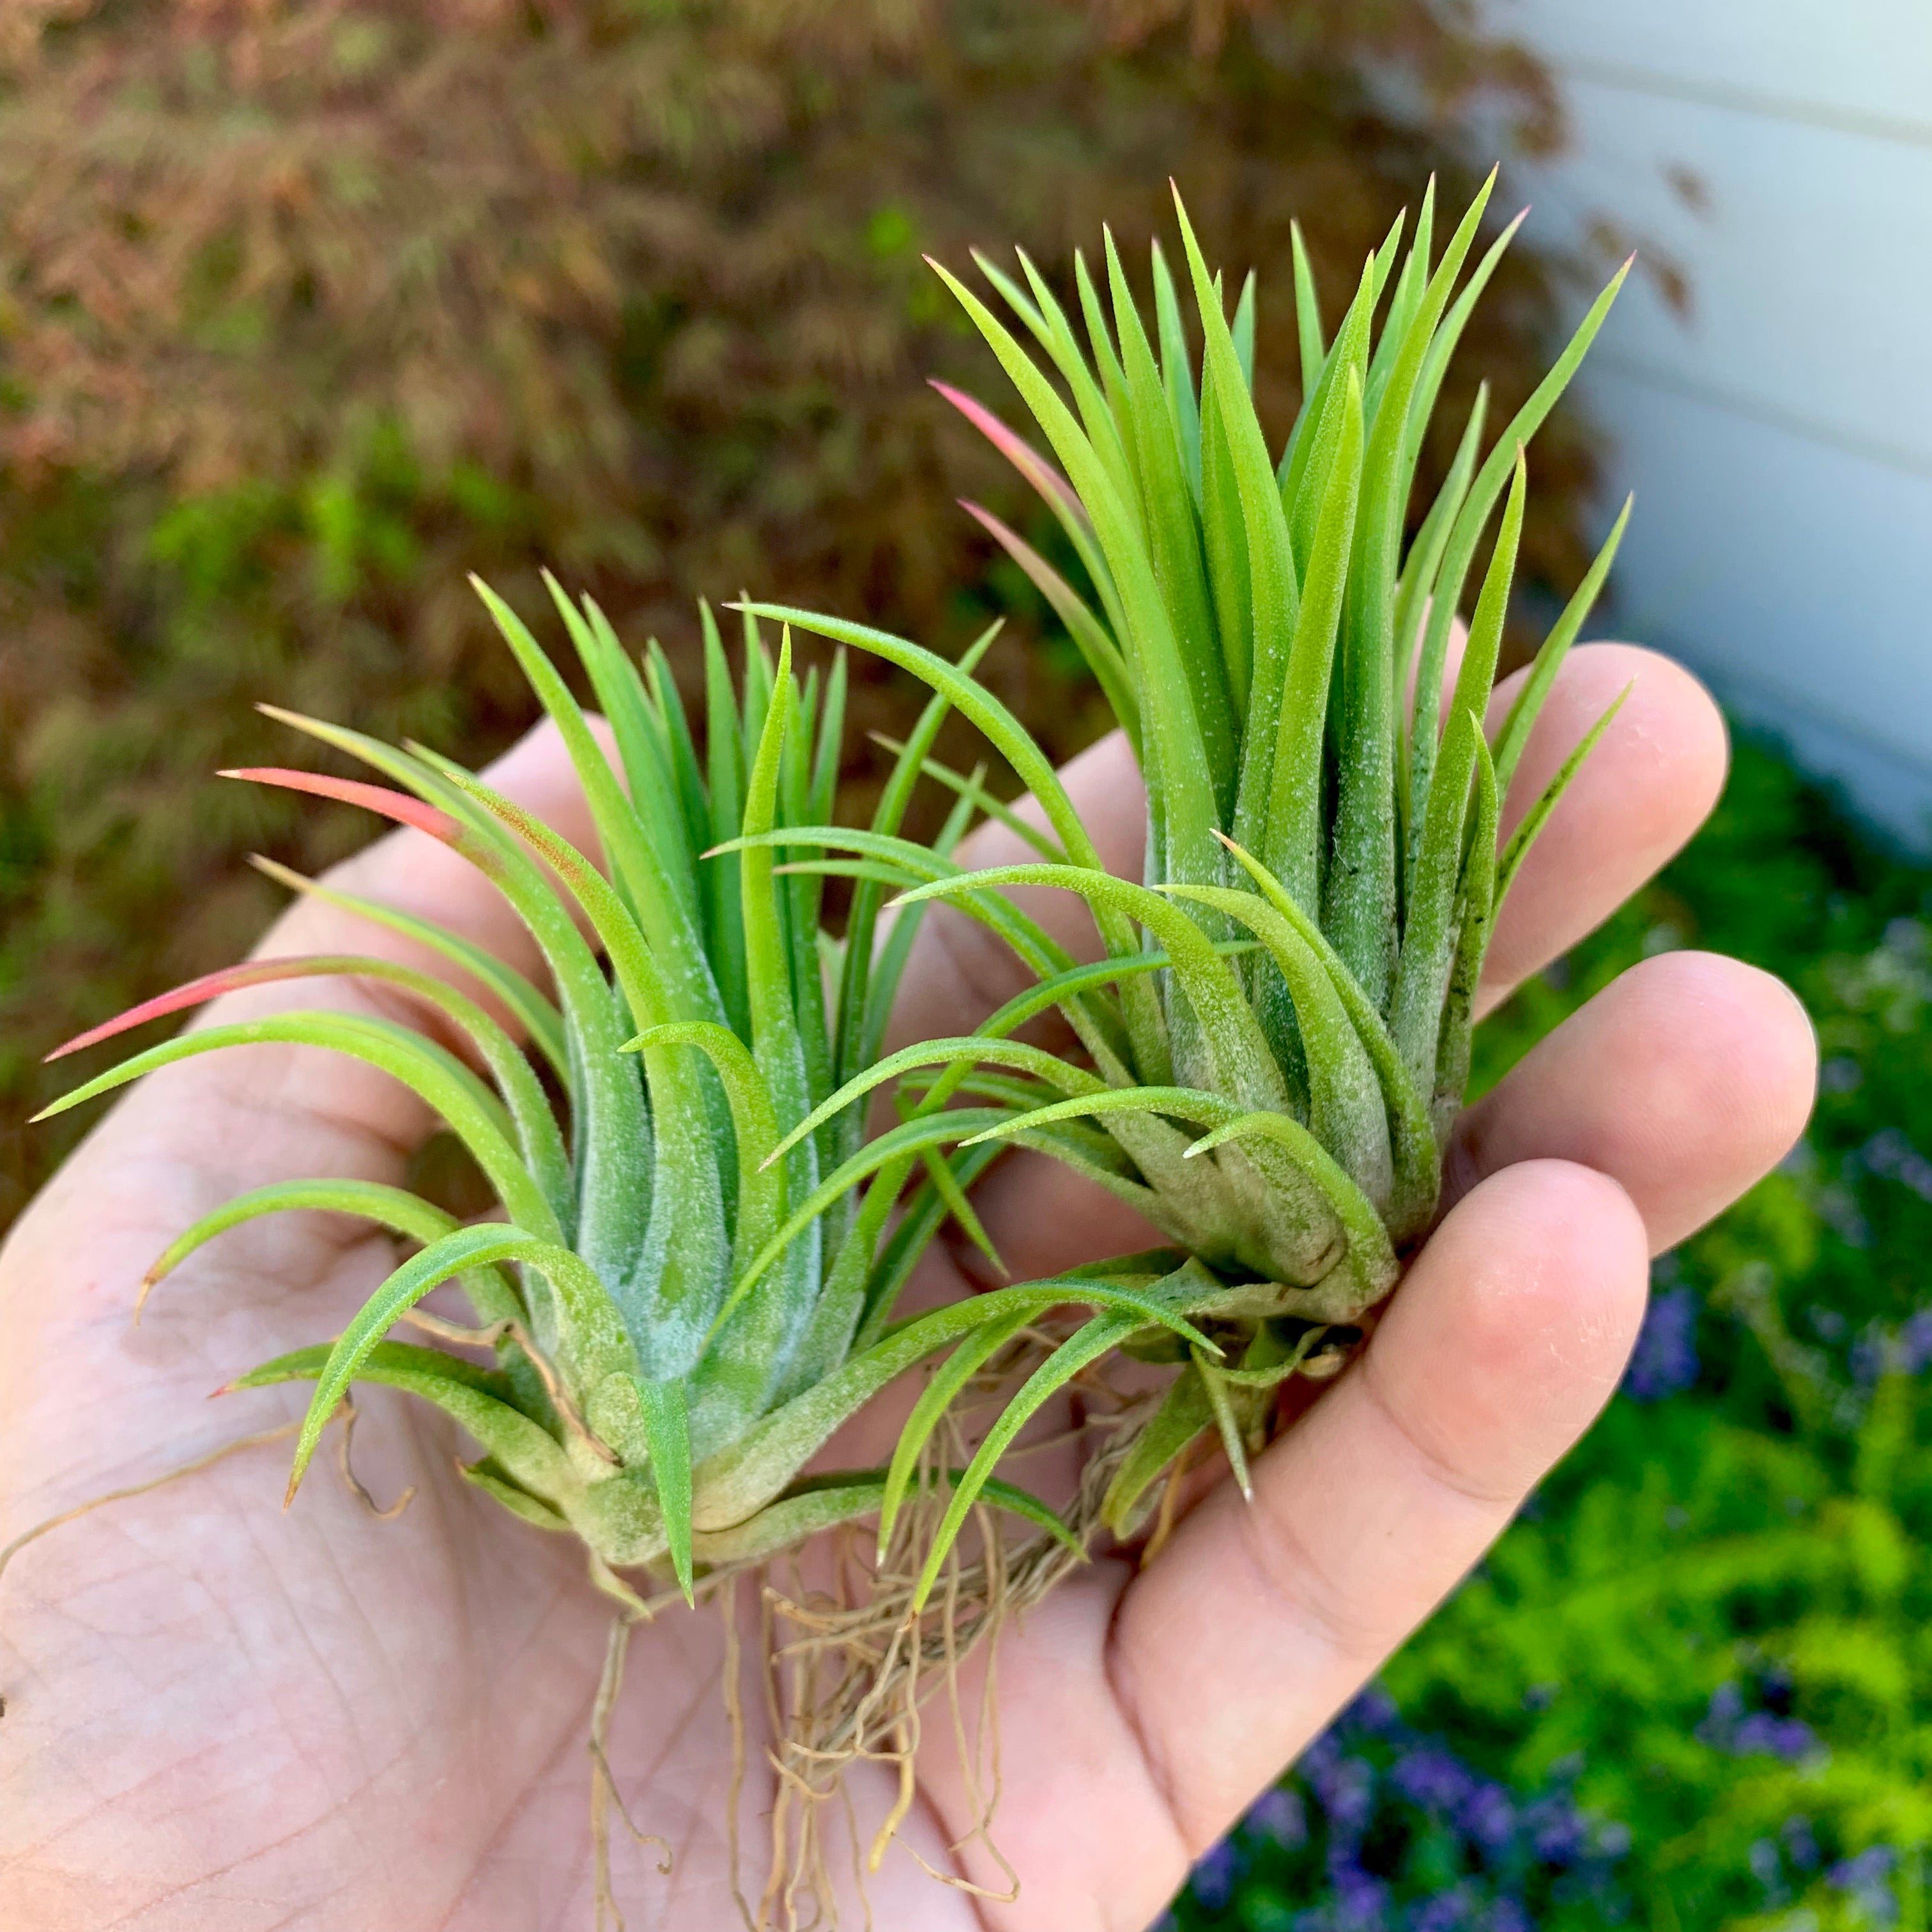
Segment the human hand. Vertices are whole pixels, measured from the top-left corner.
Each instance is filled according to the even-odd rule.
[[[1360,1355],[1256,1466],[1251,1504],[1223,1481],[1204,1493],[1152,1564],[1100,1558],[1008,1631],[998,1652],[1004,1792],[994,1833],[1023,1887],[1010,1905],[944,1889],[895,1855],[872,1886],[878,1923],[925,1932],[1131,1932],[1150,1921],[1204,1850],[1463,1574],[1612,1390],[1642,1312],[1647,1258],[1722,1208],[1786,1150],[1810,1105],[1814,1049],[1802,1012],[1777,983],[1736,962],[1682,952],[1636,968],[1545,1042],[1461,1123],[1448,1165],[1449,1208]],[[24,1551],[0,1586],[0,1922],[12,1932],[418,1932],[584,1928],[593,1912],[584,1745],[610,1616],[570,1545],[522,1528],[455,1476],[453,1432],[436,1415],[372,1390],[358,1462],[378,1497],[418,1491],[400,1520],[379,1524],[344,1490],[314,1480],[283,1517],[276,1452],[262,1449],[76,1520]],[[410,1095],[365,1066],[310,1049],[258,1046],[172,1066],[123,1098],[22,1219],[0,1257],[0,1538],[281,1419],[290,1398],[267,1391],[208,1409],[206,1392],[264,1358],[332,1333],[391,1268],[389,1240],[335,1216],[284,1216],[228,1234],[172,1277],[140,1328],[126,1320],[134,1284],[176,1232],[242,1188],[318,1174],[394,1180],[432,1124]],[[1518,794],[1530,796],[1617,689],[1636,688],[1522,872],[1491,951],[1490,1000],[1604,917],[1684,842],[1716,796],[1723,730],[1703,693],[1663,659],[1603,645],[1573,654],[1526,759]],[[718,1693],[719,1619],[674,1612],[638,1632],[610,1758],[632,1814],[670,1844],[672,1871],[620,1854],[619,1888],[634,1926],[724,1932],[739,1923],[724,1850],[731,1752]],[[981,1215],[1018,1280],[1144,1242],[1117,1206],[1055,1167],[1016,1156],[979,1190]],[[411,831],[390,835],[343,869],[353,889],[442,921],[534,971],[529,941],[484,883],[442,847]],[[1013,990],[1018,968],[943,911],[922,932],[896,1033],[956,1032]],[[978,1846],[947,1852],[971,1820],[950,1737],[934,1737],[905,1832],[923,1856],[998,1890],[1005,1880]],[[1141,805],[1130,760],[1116,739],[1075,761],[1069,788],[1117,870],[1137,872]],[[560,745],[539,732],[498,767],[500,788],[581,842],[590,833]],[[277,924],[262,952],[410,951],[392,935],[307,902]],[[230,995],[204,1024],[299,1004],[383,1008],[380,988],[334,980]],[[941,1298],[970,1287],[966,1270],[935,1250],[922,1290]],[[1066,894],[1031,908],[1072,944],[1084,920]],[[885,1809],[881,1768],[859,1766],[853,1787],[861,1815]],[[994,827],[974,859],[1009,856]]]

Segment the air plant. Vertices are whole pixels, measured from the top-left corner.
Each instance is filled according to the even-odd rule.
[[[1404,542],[1417,467],[1451,354],[1521,217],[1470,264],[1493,176],[1434,259],[1433,183],[1405,255],[1401,220],[1370,261],[1331,342],[1324,342],[1308,260],[1295,234],[1294,276],[1304,404],[1283,447],[1272,452],[1251,397],[1256,290],[1250,275],[1232,314],[1176,199],[1202,350],[1196,374],[1174,280],[1155,242],[1150,340],[1109,234],[1104,302],[1082,257],[1073,278],[1086,340],[1024,253],[1023,284],[975,256],[1046,366],[970,289],[934,262],[1027,404],[1060,468],[973,399],[940,386],[1036,489],[1088,580],[1083,592],[994,516],[968,504],[1065,622],[1137,754],[1148,793],[1144,880],[1111,876],[1048,761],[1012,713],[958,669],[914,644],[852,622],[760,604],[747,608],[876,653],[915,673],[976,723],[1040,803],[1046,829],[1021,826],[1037,860],[962,875],[894,838],[796,826],[753,835],[760,844],[821,848],[803,867],[897,885],[904,907],[946,898],[1006,937],[1039,983],[970,1035],[918,1044],[865,1069],[779,1143],[789,1149],[881,1082],[908,1082],[967,1150],[1016,1140],[1045,1148],[1130,1204],[1177,1245],[1121,1264],[1136,1279],[1187,1259],[1198,1290],[1181,1300],[1214,1347],[1100,1310],[1031,1376],[954,1490],[926,1578],[1020,1420],[1108,1346],[1182,1365],[1112,1473],[1098,1514],[1118,1534],[1143,1521],[1161,1476],[1217,1438],[1243,1485],[1291,1374],[1331,1372],[1436,1211],[1445,1138],[1466,1086],[1473,1001],[1497,910],[1529,846],[1610,716],[1599,719],[1498,851],[1498,812],[1540,708],[1610,566],[1629,506],[1543,644],[1506,718],[1486,724],[1525,508],[1525,452],[1598,330],[1630,265],[1604,290],[1552,369],[1483,457],[1486,392],[1479,392],[1445,481]],[[1090,906],[1106,956],[1079,967],[1004,896],[1018,885],[1064,888]],[[1498,502],[1502,512],[1445,709],[1453,624]],[[1057,1006],[1082,1049],[1068,1058],[1010,1038],[1024,1021]],[[964,1086],[1001,1116],[945,1104]]]
[[[250,984],[334,974],[364,977],[416,1002],[460,1051],[382,1017],[318,1010],[212,1025],[151,1048],[67,1094],[56,1113],[189,1057],[263,1041],[327,1047],[373,1064],[406,1084],[448,1124],[488,1180],[504,1218],[464,1226],[429,1201],[388,1185],[328,1178],[273,1184],[226,1203],[181,1234],[152,1266],[142,1295],[205,1243],[256,1216],[297,1208],[359,1216],[417,1245],[334,1340],[262,1364],[233,1384],[315,1384],[295,1451],[290,1496],[353,1382],[380,1383],[416,1395],[449,1414],[484,1452],[463,1474],[525,1522],[580,1538],[600,1586],[635,1608],[622,1570],[668,1568],[687,1597],[705,1569],[750,1562],[880,1506],[889,1472],[803,1473],[832,1432],[892,1378],[936,1351],[952,1348],[958,1385],[1027,1322],[1071,1297],[1210,1345],[1154,1276],[1024,1286],[896,1322],[895,1302],[923,1246],[994,1150],[941,1152],[931,1129],[900,1131],[869,1190],[822,1184],[854,1166],[863,1109],[830,1100],[872,1066],[916,920],[902,918],[875,947],[882,887],[860,886],[842,948],[820,931],[820,880],[777,873],[766,838],[830,816],[838,766],[845,675],[795,679],[788,636],[773,668],[749,619],[740,697],[706,610],[706,752],[701,762],[676,686],[654,642],[640,672],[594,603],[574,605],[552,583],[552,596],[616,741],[611,761],[556,668],[512,610],[477,587],[570,752],[610,872],[448,758],[278,711],[270,715],[374,768],[388,786],[278,769],[229,774],[358,805],[439,839],[482,872],[529,928],[549,969],[555,996],[453,933],[270,866],[283,882],[397,930],[438,954],[514,1018],[530,1052],[473,996],[438,974],[370,957],[266,958],[194,981],[69,1042],[63,1053]],[[933,698],[879,801],[871,836],[893,837],[949,704]],[[1052,1534],[1067,1534],[1042,1504],[1000,1484],[991,1499]],[[454,1278],[476,1325],[454,1324],[417,1305]],[[406,1322],[442,1342],[493,1351],[495,1364],[389,1336]],[[1004,1106],[949,1118],[948,1128],[1005,1124]],[[937,845],[943,854],[971,816],[963,800]]]

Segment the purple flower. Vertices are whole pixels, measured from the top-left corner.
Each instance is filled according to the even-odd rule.
[[[1307,1748],[1297,1762],[1296,1768],[1311,1784],[1316,1782],[1340,1761],[1344,1752],[1334,1729],[1322,1732]]]
[[[1298,1793],[1279,1785],[1267,1792],[1250,1808],[1244,1820],[1244,1828],[1250,1833],[1268,1840],[1285,1850],[1298,1850],[1306,1844],[1309,1833],[1305,1807]]]
[[[1331,1856],[1330,1874],[1336,1932],[1383,1932],[1388,1922],[1388,1888],[1384,1883],[1364,1870],[1352,1859],[1338,1860]]]
[[[1404,1797],[1426,1810],[1439,1814],[1450,1813],[1468,1798],[1476,1783],[1472,1774],[1451,1753],[1438,1745],[1429,1744],[1412,1750],[1396,1761],[1391,1774],[1394,1784]]]
[[[1923,1200],[1932,1201],[1932,1162],[1916,1149],[1900,1128],[1888,1126],[1873,1136],[1856,1156],[1869,1172],[1882,1178],[1898,1181]]]
[[[1849,1362],[1854,1379],[1862,1387],[1869,1387],[1877,1382],[1888,1368],[1888,1339],[1882,1325],[1875,1322],[1865,1327],[1855,1340],[1850,1351]]]
[[[1742,1684],[1733,1678],[1718,1686],[1711,1696],[1706,1717],[1694,1733],[1700,1742],[1726,1748],[1731,1734],[1744,1711],[1744,1694]]]
[[[1769,1755],[1793,1764],[1820,1755],[1823,1748],[1810,1726],[1780,1709],[1747,1711],[1744,1687],[1734,1679],[1718,1687],[1712,1696],[1706,1715],[1694,1732],[1698,1742],[1736,1756]],[[1766,1679],[1761,1688],[1766,1700],[1778,1707],[1788,1706],[1790,1688],[1787,1681],[1775,1677]]]
[[[1803,1870],[1815,1869],[1820,1860],[1820,1849],[1810,1820],[1795,1814],[1782,1825],[1780,1834],[1793,1864]]]
[[[1334,1832],[1345,1837],[1358,1838],[1368,1822],[1374,1807],[1374,1768],[1364,1760],[1338,1756],[1334,1762],[1307,1773],[1309,1783]]]
[[[1851,1894],[1867,1918],[1881,1924],[1890,1925],[1898,1917],[1898,1901],[1888,1880],[1895,1862],[1895,1854],[1890,1846],[1875,1846],[1832,1867],[1826,1875],[1828,1884]]]
[[[1652,1402],[1682,1392],[1696,1382],[1700,1366],[1695,1343],[1698,1307],[1696,1296],[1690,1288],[1676,1288],[1652,1295],[1622,1384],[1623,1393],[1639,1402]]]
[[[1588,1815],[1575,1802],[1574,1786],[1587,1762],[1580,1750],[1553,1763],[1537,1790],[1521,1794],[1472,1767],[1444,1741],[1410,1726],[1385,1693],[1375,1687],[1360,1696],[1302,1756],[1297,1780],[1310,1807],[1305,1813],[1289,1790],[1264,1793],[1244,1821],[1240,1842],[1246,1855],[1273,1844],[1298,1850],[1318,1826],[1325,1837],[1326,1896],[1282,1920],[1298,1932],[1534,1932],[1516,1888],[1528,1875],[1547,1874],[1574,1896],[1617,1905],[1610,1867],[1630,1846],[1628,1828]],[[1393,1830],[1384,1850],[1414,1835],[1395,1812],[1396,1806],[1411,1807],[1438,1824],[1430,1834],[1468,1875],[1427,1895],[1412,1890],[1419,1874],[1404,1856],[1401,1870],[1383,1876],[1378,1858],[1364,1865],[1364,1847],[1384,1824]],[[1789,1699],[1761,1674],[1751,1679],[1756,1695],[1733,1683],[1714,1698],[1714,1716],[1726,1742],[1756,1702],[1770,1705],[1772,1722],[1779,1721]]]
[[[1904,1323],[1899,1336],[1899,1352],[1901,1369],[1906,1374],[1919,1374],[1932,1360],[1932,1307],[1918,1310]]]
[[[1410,1932],[1463,1932],[1473,1926],[1475,1900],[1468,1888],[1460,1886],[1450,1892],[1440,1894],[1422,1904],[1410,1919]]]
[[[1727,1748],[1737,1756],[1769,1754],[1788,1762],[1796,1763],[1816,1754],[1820,1744],[1810,1726],[1798,1719],[1778,1717],[1767,1712],[1757,1712],[1744,1718],[1737,1726]]]
[[[1464,1832],[1480,1849],[1492,1853],[1504,1849],[1513,1834],[1516,1824],[1515,1810],[1509,1796],[1500,1784],[1485,1782],[1472,1790],[1460,1808],[1459,1823]]]
[[[1586,1856],[1589,1848],[1589,1835],[1584,1817],[1565,1799],[1554,1798],[1539,1801],[1526,1812],[1524,1822],[1529,1832],[1531,1844],[1537,1857],[1546,1864],[1562,1867],[1576,1862]]]
[[[1874,1846],[1850,1858],[1840,1862],[1832,1867],[1827,1874],[1827,1882],[1836,1889],[1866,1894],[1886,1885],[1895,1861],[1895,1853],[1891,1846]]]
[[[1401,1728],[1399,1712],[1393,1699],[1380,1685],[1372,1684],[1361,1691],[1340,1716],[1338,1728],[1373,1735],[1384,1735]]]
[[[1209,1911],[1218,1911],[1227,1904],[1232,1894],[1238,1871],[1236,1853],[1226,1839],[1212,1847],[1194,1866],[1189,1882],[1195,1898]]]

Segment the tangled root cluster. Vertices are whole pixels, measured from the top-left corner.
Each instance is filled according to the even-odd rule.
[[[1005,1624],[1041,1600],[1085,1558],[1046,1533],[1016,1540],[989,1508],[980,1507],[923,1607],[914,1609],[920,1571],[949,1500],[940,1472],[968,1460],[976,1405],[969,1397],[959,1402],[935,1436],[883,1555],[874,1552],[866,1528],[836,1532],[830,1551],[791,1552],[778,1562],[720,1569],[698,1585],[721,1612],[725,1636],[722,1691],[734,1748],[727,1822],[734,1894],[746,1932],[832,1932],[840,1923],[839,1898],[856,1898],[870,1928],[866,1884],[895,1841],[938,1882],[1006,1903],[1018,1896],[1018,1882],[992,1835],[1000,1790],[995,1641]],[[933,1864],[900,1832],[916,1799],[915,1763],[935,1693],[942,1696],[972,1821],[952,1851],[977,1844],[1007,1881],[998,1892]],[[599,1931],[625,1924],[610,1887],[608,1855],[613,1810],[637,1841],[655,1843],[624,1812],[604,1755],[604,1738],[616,1700],[629,1631],[672,1600],[638,1598],[607,1574],[602,1586],[620,1594],[590,1739]],[[1062,1514],[1084,1550],[1100,1531],[1101,1501],[1150,1400],[1088,1380],[1072,1433],[1085,1449],[1078,1489]],[[766,1834],[765,1877],[755,1898],[744,1888],[740,1812],[749,1754],[740,1586],[748,1576],[758,1592],[757,1686],[764,1699],[764,1754],[775,1790]],[[847,1782],[855,1767],[884,1766],[897,1789],[885,1817],[868,1833],[858,1816]],[[991,1408],[1052,1343],[1040,1336],[992,1366],[974,1391]],[[963,1687],[963,1666],[984,1646],[986,1664],[970,1700]],[[1032,1445],[1036,1451],[1067,1442],[1066,1434]]]

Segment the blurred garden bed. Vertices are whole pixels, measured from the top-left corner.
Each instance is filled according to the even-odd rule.
[[[1816,1117],[1796,1153],[1732,1210],[1656,1265],[1651,1312],[1622,1390],[1478,1573],[1198,1874],[1175,1918],[1189,1932],[1575,1932],[1618,1924],[1676,1932],[1823,1932],[1926,1925],[1932,1786],[1932,1306],[1926,1292],[1932,1196],[1932,872],[1880,850],[1768,746],[1744,742],[1714,820],[1659,881],[1480,1030],[1478,1079],[1486,1084],[1622,969],[1652,952],[1695,944],[1750,961],[1796,986],[1819,1028],[1824,1070]]]

